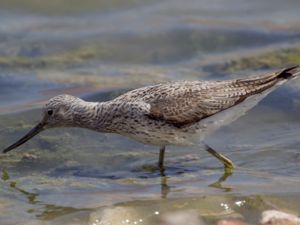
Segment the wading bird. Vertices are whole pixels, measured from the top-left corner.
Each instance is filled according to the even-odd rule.
[[[219,81],[180,81],[149,86],[130,91],[110,101],[104,102],[87,102],[79,98],[68,95],[60,95],[52,98],[44,105],[42,121],[23,137],[15,143],[3,150],[5,153],[21,145],[45,129],[59,127],[80,127],[94,130],[99,132],[116,133],[129,137],[137,141],[147,144],[159,146],[160,150],[158,164],[159,168],[163,171],[165,149],[167,145],[187,145],[198,144],[210,133],[221,126],[229,123],[238,118],[255,105],[270,92],[280,85],[300,74],[300,66],[295,66],[278,72],[242,79]],[[234,166],[233,162],[226,157],[207,146],[206,150],[222,162],[226,170],[232,170]]]

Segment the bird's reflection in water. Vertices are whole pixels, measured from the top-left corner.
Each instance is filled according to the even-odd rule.
[[[224,182],[231,176],[233,175],[233,171],[227,172],[229,171],[224,170],[224,173],[218,179],[218,180],[207,186],[211,187],[223,190],[223,191],[228,192],[232,191],[232,187],[228,187],[224,186]],[[163,199],[167,198],[168,195],[171,191],[171,187],[168,183],[168,181],[172,178],[168,176],[167,177],[165,170],[161,170],[160,172],[161,180],[160,184],[161,188],[161,196]]]
[[[233,190],[232,189],[231,187],[227,187],[222,184],[227,180],[228,176],[229,177],[233,174],[232,170],[231,172],[224,171],[223,175],[215,182],[209,185],[209,187],[212,187],[224,190],[225,192],[229,192]]]
[[[161,179],[161,184],[160,182],[161,188],[161,197],[163,198],[167,198],[167,195],[170,193],[171,189],[169,185],[168,184],[168,179],[170,178],[165,175],[165,171],[163,170],[160,171]]]
[[[10,180],[9,174],[6,170],[2,170],[2,174],[1,179],[8,184],[11,188],[25,196],[27,199],[29,204],[30,204],[34,207],[27,212],[32,213],[38,218],[45,220],[53,219],[59,216],[79,211],[88,211],[92,209],[76,209],[72,207],[65,207],[57,206],[49,204],[45,204],[38,200],[38,193],[33,193],[25,190],[19,187],[15,181]],[[156,175],[160,176],[160,194],[162,199],[166,199],[172,190],[171,185],[170,187],[169,182],[175,174],[168,175],[168,170],[161,170],[158,174],[156,170]],[[211,187],[221,189],[227,192],[231,191],[233,188],[223,186],[223,184],[233,173],[224,172],[220,178],[215,182],[208,186]]]
[[[12,181],[8,173],[4,168],[2,171],[1,180],[5,182],[9,185],[9,187],[16,191],[20,193],[27,198],[29,204],[32,205],[32,208],[27,210],[28,213],[32,213],[33,214],[38,218],[44,220],[50,220],[66,214],[67,214],[80,211],[88,211],[92,209],[81,209],[70,207],[58,206],[51,204],[45,204],[37,199],[39,195],[38,193],[35,193],[27,191],[23,189],[18,186],[16,181]]]

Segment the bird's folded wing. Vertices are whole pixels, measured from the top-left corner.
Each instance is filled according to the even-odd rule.
[[[175,126],[179,127],[193,123],[194,123],[204,118],[214,114],[232,106],[238,103],[243,95],[239,95],[232,90],[225,93],[224,91],[222,94],[218,88],[214,87],[214,88],[198,90],[190,91],[181,91],[178,93],[172,95],[168,95],[164,98],[159,98],[149,102],[150,106],[150,112],[147,116],[155,120],[162,120]]]
[[[251,96],[261,93],[270,88],[280,81],[290,78],[294,74],[289,74],[290,69],[286,69],[277,73],[274,73],[248,79],[233,80],[217,82],[185,82],[176,87],[176,83],[169,86],[169,91],[167,86],[160,86],[164,91],[156,90],[158,94],[154,97],[147,99],[146,101],[150,106],[150,111],[147,116],[155,120],[162,120],[175,126],[180,127],[197,122],[204,118],[212,115],[236,105]]]

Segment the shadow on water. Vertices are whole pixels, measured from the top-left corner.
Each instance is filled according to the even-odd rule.
[[[223,190],[223,191],[228,192],[232,191],[232,188],[231,187],[227,187],[223,184],[229,177],[233,175],[233,172],[230,172],[224,171],[224,174],[215,182],[209,185],[209,187],[211,187]]]
[[[216,181],[209,185],[207,186],[214,188],[219,189],[223,191],[228,192],[232,191],[232,189],[231,187],[227,187],[223,184],[229,177],[233,175],[233,172],[230,172],[224,171],[223,175]],[[171,177],[168,177],[165,172],[166,171],[162,171],[160,172],[161,178],[161,183],[160,181],[161,191],[161,198],[165,199],[167,198],[169,193],[172,192],[172,188],[168,183],[168,179],[171,179]]]

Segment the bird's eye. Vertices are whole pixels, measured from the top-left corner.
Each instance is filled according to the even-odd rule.
[[[47,112],[50,117],[53,113],[53,110],[51,109],[47,111]]]

